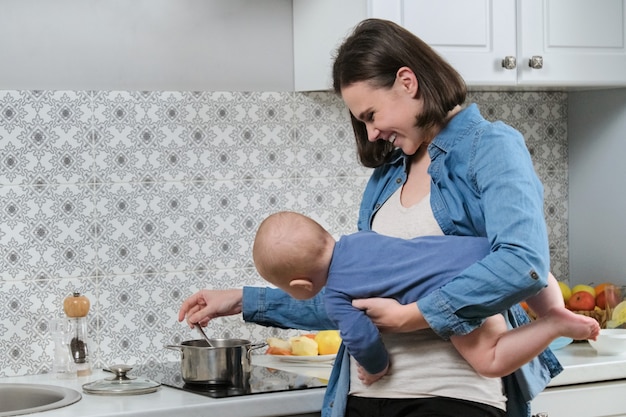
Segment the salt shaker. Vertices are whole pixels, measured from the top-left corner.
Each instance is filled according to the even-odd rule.
[[[50,321],[50,330],[54,346],[54,361],[52,367],[52,372],[60,379],[66,379],[75,378],[77,375],[77,369],[71,354],[70,346],[71,332],[71,327],[69,319],[65,318],[56,318]]]
[[[78,376],[86,376],[91,374],[91,367],[89,361],[89,356],[87,344],[87,321],[86,317],[89,311],[90,305],[89,299],[78,292],[75,292],[64,299],[63,306],[65,313],[69,319],[71,330],[71,337],[69,345],[73,360],[76,366]]]

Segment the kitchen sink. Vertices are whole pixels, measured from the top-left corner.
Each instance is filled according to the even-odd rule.
[[[70,405],[78,401],[82,398],[81,394],[77,391],[67,388],[53,385],[31,384],[9,383],[0,383],[0,417],[16,416],[55,409]]]

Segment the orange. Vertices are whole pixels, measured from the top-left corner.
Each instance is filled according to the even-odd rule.
[[[292,354],[291,350],[273,346],[267,347],[266,354],[273,355],[277,355],[288,356],[292,355]]]
[[[610,285],[614,285],[613,284],[608,282],[604,282],[594,287],[596,294],[596,296],[605,290],[606,286]]]

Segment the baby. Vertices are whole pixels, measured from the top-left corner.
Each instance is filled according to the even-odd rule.
[[[471,265],[485,257],[491,251],[486,238],[459,236],[426,236],[408,240],[380,235],[371,231],[344,235],[336,242],[331,234],[311,218],[292,212],[279,212],[268,217],[259,226],[253,248],[253,259],[259,274],[266,280],[297,299],[310,299],[325,288],[324,301],[328,315],[337,325],[346,348],[359,364],[359,377],[367,386],[385,375],[390,367],[389,355],[384,346],[378,330],[365,313],[352,306],[352,299],[379,297],[393,298],[404,304],[415,302],[425,295],[445,284]],[[546,349],[553,340],[562,336],[577,339],[595,339],[600,331],[596,320],[568,311],[561,302],[540,309],[549,313],[527,325],[509,331],[503,316],[499,314],[487,318],[481,327],[466,335],[452,337],[451,341],[458,351],[479,374],[489,377],[501,377],[511,373]],[[553,295],[542,300],[562,300],[557,281],[551,274],[547,286],[542,292],[549,291]]]

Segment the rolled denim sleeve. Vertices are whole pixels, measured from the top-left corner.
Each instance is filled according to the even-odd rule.
[[[242,309],[243,319],[247,322],[252,322],[260,325],[284,328],[307,330],[323,330],[336,329],[336,325],[328,318],[323,301],[323,292],[308,300],[297,300],[291,297],[280,289],[265,287],[243,287]]]

